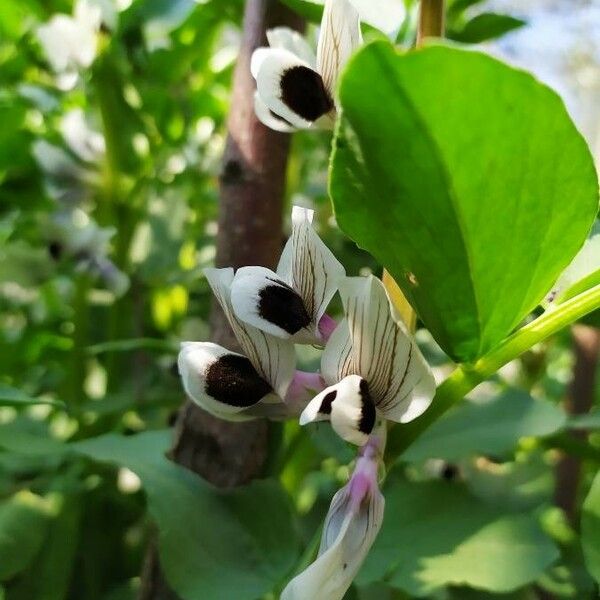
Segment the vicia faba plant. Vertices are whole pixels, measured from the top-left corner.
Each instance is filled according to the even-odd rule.
[[[348,0],[326,0],[316,59],[300,35],[282,28],[268,33],[270,47],[255,51],[251,71],[257,82],[256,114],[266,125],[280,131],[316,127],[338,115],[330,171],[330,191],[338,224],[347,235],[372,254],[390,272],[438,344],[459,366],[435,391],[434,375],[393,307],[382,283],[374,277],[346,278],[344,270],[310,228],[311,213],[295,207],[292,233],[276,273],[260,267],[208,271],[207,277],[245,354],[237,354],[210,343],[185,343],[178,360],[185,390],[200,406],[222,418],[246,418],[261,415],[298,417],[302,425],[326,419],[341,438],[360,447],[351,481],[335,495],[324,525],[317,559],[285,587],[281,598],[335,600],[342,599],[376,537],[385,514],[377,480],[386,445],[387,421],[403,424],[390,431],[397,454],[466,393],[507,363],[552,334],[600,306],[600,286],[580,290],[566,301],[550,290],[564,288],[564,272],[586,240],[598,212],[598,183],[591,154],[557,94],[529,75],[481,53],[438,44],[407,52],[377,41],[359,50],[344,70],[336,101],[335,88],[340,73],[360,43],[359,15]],[[293,343],[325,345],[319,374],[295,373]],[[345,316],[334,331],[325,311],[336,290],[340,292]],[[536,318],[529,317],[550,293],[551,300]]]
[[[526,19],[498,14],[482,0],[446,0],[406,0],[75,0],[5,0],[0,21],[0,69],[7,84],[0,94],[0,325],[0,581],[0,600],[205,600],[475,600],[596,599],[600,578],[600,423],[595,375],[600,354],[600,256],[598,180],[591,151],[557,93],[531,75],[466,44],[491,40],[517,28],[527,36]],[[304,21],[303,33],[264,24]],[[580,66],[576,79],[597,86],[591,71]],[[282,204],[292,206],[285,217],[288,239],[281,239]]]

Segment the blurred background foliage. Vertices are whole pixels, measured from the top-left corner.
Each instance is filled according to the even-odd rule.
[[[168,428],[184,399],[175,366],[179,340],[206,340],[211,297],[201,269],[214,261],[219,173],[232,73],[239,43],[244,0],[97,0],[101,16],[89,57],[84,37],[61,65],[42,29],[59,13],[89,23],[68,0],[3,0],[0,10],[0,596],[6,600],[126,600],[137,596],[146,544],[158,526],[161,557],[169,582],[184,599],[275,598],[287,578],[312,557],[318,528],[333,493],[346,478],[353,453],[324,427],[302,432],[294,422],[277,427],[264,480],[225,496],[165,458],[170,438]],[[570,437],[568,429],[600,430],[598,412],[576,420],[562,409],[572,375],[571,337],[566,331],[511,365],[428,432],[403,458],[389,463],[385,528],[349,597],[363,600],[411,598],[596,598],[600,551],[590,543],[585,567],[578,523],[554,504],[555,468],[561,449],[580,459],[583,469],[576,501],[579,508],[600,461],[600,432],[584,440]],[[326,194],[329,134],[299,133],[294,136],[286,201],[316,207],[318,231],[352,275],[380,268],[337,230]],[[463,43],[480,43],[517,29],[515,36],[535,36],[526,14],[498,1],[454,0],[448,8],[448,36]],[[600,49],[574,86],[547,63],[543,67],[579,101],[599,85]],[[385,32],[407,47],[415,36],[415,3],[407,0],[408,16]],[[417,337],[440,375],[449,372],[450,363],[424,330]],[[600,539],[600,489],[586,505],[588,525]],[[311,21],[319,20],[318,2],[285,1]],[[519,59],[518,37],[507,36],[492,49]],[[300,357],[304,368],[316,368],[318,355],[309,349]],[[594,118],[574,107],[577,122],[600,124],[597,106]],[[384,35],[366,25],[366,38]],[[539,6],[521,2],[534,17]],[[587,130],[593,146],[597,130]]]

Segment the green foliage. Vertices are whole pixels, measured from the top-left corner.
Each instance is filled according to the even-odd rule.
[[[467,22],[461,29],[453,31],[450,37],[455,40],[465,43],[479,43],[488,40],[497,38],[513,30],[520,28],[526,24],[523,20],[506,15],[491,13],[482,13]]]
[[[600,528],[600,473],[597,473],[594,480],[588,495],[583,505],[582,524],[582,542],[583,550],[587,567],[591,575],[600,583],[600,538],[599,534]]]
[[[281,488],[273,481],[256,482],[229,493],[219,492],[197,476],[167,460],[164,455],[169,446],[171,432],[149,432],[129,439],[110,435],[77,444],[77,450],[97,460],[114,462],[129,468],[139,476],[147,493],[149,511],[158,526],[161,563],[172,586],[183,599],[233,597],[252,600],[264,594],[283,581],[296,562],[298,547],[293,530],[289,503]]]
[[[559,407],[545,400],[535,400],[527,394],[518,390],[510,390],[497,396],[493,400],[481,403],[465,402],[450,411],[423,434],[402,457],[407,460],[417,461],[429,458],[438,458],[453,461],[477,454],[501,456],[516,446],[520,438],[524,436],[544,437],[555,433],[565,426],[566,420],[564,413]]]
[[[42,499],[26,492],[22,492],[5,501],[0,504],[0,581],[6,581],[26,568],[40,549],[46,536],[49,517],[48,510],[45,506]]]
[[[45,404],[50,406],[65,407],[64,403],[49,399],[38,399],[30,397],[21,390],[0,384],[0,406],[10,406],[17,407],[21,406]]]
[[[387,503],[395,508],[387,512],[382,530],[359,576],[360,584],[384,578],[394,587],[404,590],[412,596],[427,596],[440,587],[448,585],[467,585],[474,588],[499,593],[515,590],[533,581],[558,558],[558,551],[549,539],[544,536],[533,515],[503,512],[479,502],[469,494],[462,485],[440,482],[416,483],[394,480],[385,489]]]
[[[240,41],[244,0],[137,0],[108,16],[97,36],[96,60],[78,72],[75,86],[61,85],[38,39],[38,29],[59,13],[73,15],[72,0],[3,0],[0,33],[0,600],[134,600],[140,593],[140,577],[149,543],[156,540],[166,581],[184,599],[275,600],[291,575],[313,558],[322,521],[334,492],[347,482],[356,453],[324,423],[307,430],[294,422],[270,424],[269,455],[260,480],[233,491],[219,491],[167,458],[172,436],[168,430],[184,400],[175,362],[181,340],[208,340],[212,298],[201,268],[214,265],[220,171],[232,77]],[[327,196],[330,132],[308,131],[294,134],[285,201],[313,202],[317,230],[352,275],[390,268],[418,308],[427,328],[453,358],[470,360],[491,349],[526,317],[582,242],[595,211],[597,189],[589,157],[556,96],[527,75],[478,54],[442,47],[400,55],[381,43],[365,49],[348,70],[340,91],[344,114],[336,143],[332,187],[338,221],[351,237],[339,232]],[[582,461],[581,497],[598,468],[598,412],[567,418],[561,406],[571,379],[572,350],[567,334],[549,339],[494,379],[505,392],[486,403],[470,402],[453,409],[399,458],[394,452],[405,444],[411,425],[390,428],[385,479],[386,513],[381,537],[347,600],[405,600],[409,597],[530,600],[539,585],[559,598],[595,598],[590,574],[598,578],[598,476],[583,507],[581,537],[560,509],[546,510],[553,499],[556,449]],[[417,0],[357,0],[366,17],[365,38],[395,37],[407,48],[415,42]],[[504,15],[475,15],[481,0],[448,1],[449,36],[467,43],[497,36],[522,22]],[[307,36],[314,40],[323,0],[282,0],[308,20]],[[85,223],[106,269],[93,270],[78,245],[77,223]],[[417,339],[440,373],[449,373],[451,362],[424,330]],[[298,357],[303,370],[318,370],[318,351],[304,347]],[[561,302],[598,284],[595,272],[560,298]],[[75,142],[65,131],[65,118],[81,115]],[[114,272],[124,275],[126,290],[115,283]],[[340,318],[338,298],[329,312]],[[477,365],[465,366],[467,382]]]
[[[330,183],[336,216],[342,229],[372,254],[390,271],[442,348],[455,360],[470,361],[492,349],[536,306],[582,244],[594,220],[598,205],[598,185],[590,152],[568,116],[559,97],[532,77],[482,54],[438,46],[402,55],[386,43],[375,43],[360,51],[347,70],[339,92],[344,112],[337,131]],[[548,145],[547,138],[550,129],[555,143]],[[565,151],[572,160],[564,162]]]

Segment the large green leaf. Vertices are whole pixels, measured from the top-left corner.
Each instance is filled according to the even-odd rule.
[[[403,54],[384,42],[376,42],[361,50],[347,68],[340,90],[343,113],[335,141],[330,188],[339,225],[353,239],[372,254],[391,272],[442,348],[454,359],[467,362],[491,350],[536,306],[584,242],[598,209],[598,184],[591,155],[557,95],[528,74],[514,69],[484,54],[437,45]]]
[[[43,404],[64,408],[65,404],[60,401],[49,399],[34,398],[20,390],[6,385],[0,384],[0,406],[20,407]]]
[[[559,555],[553,543],[543,533],[531,514],[503,514],[470,496],[462,486],[441,482],[413,483],[395,481],[386,487],[386,512],[382,529],[359,577],[360,583],[368,583],[386,577],[390,584],[407,592],[412,596],[428,595],[438,588],[448,585],[464,585],[499,593],[512,591],[535,580]]]
[[[600,473],[598,473],[595,478],[589,493],[583,505],[582,521],[581,525],[582,533],[582,544],[586,565],[591,575],[600,583]]]
[[[432,458],[440,458],[453,461],[477,454],[502,454],[514,448],[521,437],[538,437],[551,435],[565,426],[567,417],[558,406],[547,401],[534,399],[526,393],[516,389],[508,391],[485,403],[465,402],[455,407],[429,428],[406,452],[403,457],[408,460],[417,461]],[[397,435],[403,435],[400,429]]]
[[[49,523],[47,510],[42,499],[27,492],[21,492],[10,499],[0,504],[0,581],[6,581],[26,568],[34,558],[40,549],[44,541]]]
[[[78,450],[97,460],[114,462],[129,468],[141,478],[148,497],[149,511],[159,527],[159,545],[161,561],[169,583],[184,600],[196,600],[200,598],[230,598],[253,600],[270,591],[285,578],[293,567],[297,556],[298,545],[292,525],[290,506],[280,486],[274,481],[259,481],[233,492],[220,492],[193,473],[167,460],[164,455],[169,446],[170,432],[152,432],[130,437],[109,435],[76,444]]]

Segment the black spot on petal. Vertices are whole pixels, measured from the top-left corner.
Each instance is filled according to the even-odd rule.
[[[206,393],[217,401],[236,407],[249,407],[257,403],[265,396],[273,391],[271,386],[260,376],[246,357],[232,354],[221,357],[208,368],[206,375]]]
[[[333,402],[337,396],[337,391],[333,390],[324,397],[318,412],[322,414],[329,415],[331,414],[332,406]]]
[[[360,383],[360,393],[362,401],[362,412],[358,430],[367,435],[371,433],[374,427],[376,419],[376,412],[375,405],[371,397],[369,390],[368,383],[363,379]]]
[[[285,71],[282,75],[280,82],[280,92],[281,100],[294,112],[307,121],[315,121],[322,116],[330,112],[334,107],[333,100],[325,87],[322,77],[315,71],[305,66],[295,66]]]
[[[48,246],[48,251],[50,256],[53,260],[58,261],[61,257],[63,253],[63,247],[61,243],[56,241],[52,241]]]
[[[267,286],[260,291],[258,311],[260,316],[267,321],[276,325],[291,335],[293,335],[310,324],[311,318],[306,309],[303,300],[293,289],[282,282]]]
[[[460,473],[458,467],[455,465],[450,463],[446,463],[443,467],[440,474],[442,479],[449,481],[454,481],[458,478]]]

